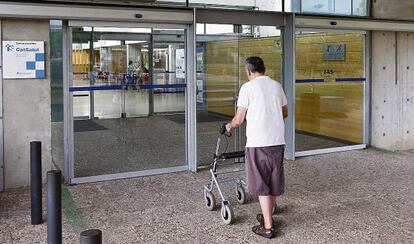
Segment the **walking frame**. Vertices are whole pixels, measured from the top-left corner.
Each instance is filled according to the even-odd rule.
[[[219,131],[220,134],[218,138],[214,155],[214,159],[211,165],[209,170],[211,175],[211,181],[204,185],[204,202],[206,207],[209,211],[213,211],[216,206],[216,201],[213,192],[215,185],[221,198],[222,202],[220,211],[222,220],[225,224],[229,224],[233,223],[234,219],[234,215],[233,210],[229,202],[225,196],[222,190],[222,185],[226,183],[235,183],[237,202],[240,204],[244,204],[246,201],[245,182],[242,178],[238,178],[235,180],[218,180],[219,177],[224,175],[231,174],[244,171],[243,169],[238,169],[226,170],[222,172],[218,172],[219,164],[227,160],[232,159],[244,158],[246,152],[242,151],[228,152],[220,153],[221,134],[228,138],[231,137],[231,133],[226,131],[225,124],[222,124]]]

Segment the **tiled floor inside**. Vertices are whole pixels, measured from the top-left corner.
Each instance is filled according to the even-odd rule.
[[[285,161],[285,170],[287,185],[286,194],[279,199],[279,209],[276,215],[278,234],[276,239],[269,241],[256,236],[251,231],[251,227],[256,224],[255,216],[259,211],[259,204],[253,197],[246,205],[237,205],[234,200],[233,188],[230,184],[226,189],[234,208],[236,219],[233,225],[226,226],[221,221],[219,211],[208,212],[203,205],[202,192],[203,186],[209,179],[208,170],[197,173],[185,172],[139,178],[63,187],[63,231],[64,243],[79,243],[79,232],[88,228],[98,228],[102,230],[104,243],[414,243],[414,161],[411,154],[399,153],[389,153],[370,149],[364,150],[300,158],[295,161]],[[28,189],[18,189],[0,193],[0,243],[46,243],[46,224],[35,226],[30,225],[30,198]]]
[[[163,168],[185,166],[185,115],[183,114],[160,115],[145,117],[118,119],[100,119],[75,121],[74,145],[75,177],[83,177]],[[220,124],[230,119],[216,115],[199,113],[197,128],[198,165],[210,165],[215,148]],[[315,149],[345,146],[346,144],[320,137],[297,133],[296,140],[297,151],[304,149]],[[222,138],[222,150],[235,151],[235,136],[229,139]],[[245,139],[241,139],[240,149],[245,143]],[[241,134],[246,133],[241,130]]]

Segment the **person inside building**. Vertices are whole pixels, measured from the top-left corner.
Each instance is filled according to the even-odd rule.
[[[149,84],[149,72],[147,68],[146,67],[142,67],[140,76],[139,83],[140,85],[144,85]]]
[[[284,172],[283,163],[285,139],[284,138],[284,120],[288,115],[287,100],[283,89],[280,83],[265,75],[265,66],[263,60],[259,57],[250,57],[246,59],[246,70],[248,81],[241,87],[237,104],[237,111],[235,116],[230,123],[226,124],[226,131],[230,131],[240,126],[246,118],[247,123],[246,132],[247,142],[246,144],[245,167],[247,190],[250,194],[258,196],[262,212],[256,216],[259,224],[253,227],[252,231],[259,235],[270,239],[275,236],[275,226],[272,216],[276,201],[276,197],[281,195],[285,192]]]

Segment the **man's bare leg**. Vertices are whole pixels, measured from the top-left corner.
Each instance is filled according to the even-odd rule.
[[[277,205],[276,200],[276,196],[271,196],[272,199],[274,203],[272,210],[272,216],[275,212],[276,214],[276,209],[275,208]]]
[[[275,202],[275,197],[273,196],[259,196],[259,200],[261,207],[264,219],[264,227],[267,229],[271,229],[272,227],[272,215]]]

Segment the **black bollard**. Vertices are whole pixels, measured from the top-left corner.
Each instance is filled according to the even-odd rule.
[[[41,141],[31,141],[30,144],[30,176],[31,198],[31,225],[38,225],[42,223],[42,175],[41,170],[42,172],[41,155]]]
[[[80,244],[102,244],[102,232],[98,229],[90,229],[92,230],[87,230],[82,232],[80,235]]]
[[[62,244],[62,213],[61,190],[61,170],[53,170],[47,172],[47,240],[48,244]]]

